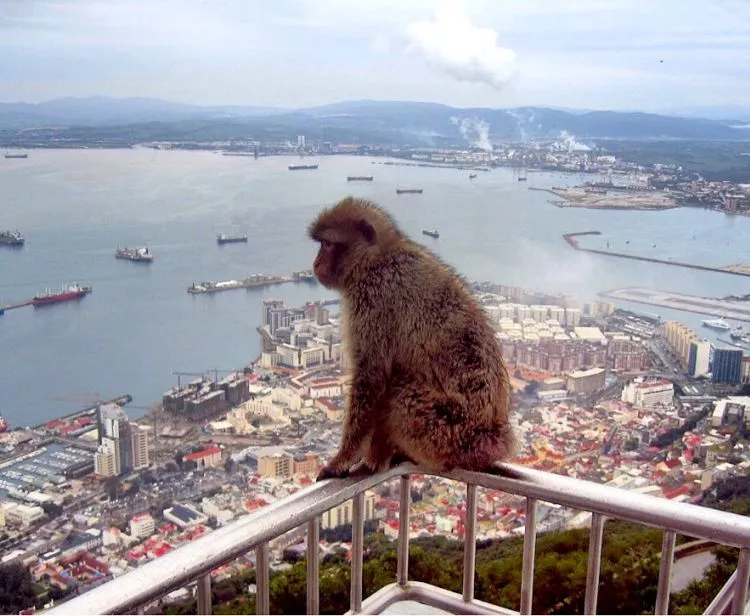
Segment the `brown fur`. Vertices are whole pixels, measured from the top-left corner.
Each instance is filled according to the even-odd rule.
[[[307,230],[311,238],[322,243],[313,270],[323,285],[341,292],[344,343],[354,368],[341,447],[318,478],[346,475],[360,459],[372,472],[387,469],[394,457],[406,458],[437,472],[458,468],[481,471],[514,454],[515,440],[508,420],[510,397],[508,376],[494,332],[484,311],[467,290],[464,282],[455,271],[423,247],[407,238],[387,213],[371,202],[349,197],[322,212]]]

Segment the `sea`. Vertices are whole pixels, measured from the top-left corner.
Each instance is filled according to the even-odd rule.
[[[712,265],[750,262],[750,219],[698,208],[681,208],[664,211],[625,211],[558,208],[551,194],[528,189],[578,185],[592,176],[529,172],[524,183],[512,169],[480,170],[472,181],[467,170],[382,164],[388,159],[353,156],[306,157],[304,162],[320,164],[315,171],[288,171],[288,164],[303,162],[297,157],[234,157],[212,152],[167,151],[138,148],[130,150],[30,150],[28,159],[0,159],[0,229],[19,229],[28,240],[21,250],[0,246],[0,305],[25,300],[46,289],[72,283],[92,286],[93,292],[80,300],[41,308],[27,307],[8,311],[0,319],[0,413],[15,427],[34,425],[85,406],[97,396],[106,399],[128,393],[135,397],[127,412],[135,418],[160,401],[163,392],[177,384],[177,373],[225,372],[239,368],[258,357],[262,298],[277,297],[292,306],[337,296],[317,284],[301,283],[193,296],[185,291],[192,282],[239,279],[253,273],[285,275],[311,267],[317,246],[306,236],[306,226],[321,209],[350,194],[372,199],[388,209],[406,232],[432,249],[467,277],[595,300],[599,292],[633,285],[706,296],[750,293],[750,278],[582,253],[571,249],[561,237],[563,233],[598,229],[603,235],[580,238],[582,244],[637,254]],[[701,326],[702,315],[618,301],[617,306],[680,320],[711,338],[716,333]],[[147,245],[156,258],[151,266],[114,259],[114,249]],[[248,234],[248,244],[216,245],[218,232]],[[346,182],[347,175],[374,175],[374,182]],[[396,188],[423,188],[423,194],[396,195]],[[440,239],[423,236],[422,228],[439,228]]]

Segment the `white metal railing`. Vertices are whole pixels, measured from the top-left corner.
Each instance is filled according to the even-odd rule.
[[[196,582],[198,614],[211,614],[211,571],[255,549],[256,555],[257,614],[269,614],[269,541],[301,525],[307,524],[307,614],[319,613],[319,517],[323,512],[354,498],[350,614],[363,613],[377,614],[396,601],[413,600],[455,613],[488,614],[530,614],[532,609],[536,531],[536,507],[539,500],[592,513],[584,613],[596,614],[604,519],[608,517],[664,529],[655,614],[667,614],[676,534],[682,534],[741,549],[736,572],[706,610],[706,614],[743,613],[747,607],[750,572],[750,517],[668,500],[572,478],[511,465],[520,479],[466,471],[445,473],[440,476],[467,484],[466,536],[462,595],[408,579],[410,475],[426,471],[408,463],[377,475],[323,481],[310,486],[118,578],[51,609],[44,614],[132,614],[174,590]],[[521,596],[518,612],[474,599],[477,485],[526,497],[526,509]],[[397,552],[397,580],[363,600],[362,593],[364,491],[400,476],[400,521]]]

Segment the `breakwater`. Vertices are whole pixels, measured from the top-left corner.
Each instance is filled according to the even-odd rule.
[[[581,247],[576,237],[590,235],[601,235],[601,231],[586,231],[573,233],[563,234],[565,241],[575,250],[608,256],[662,264],[673,266],[733,275],[749,277],[750,272],[730,269],[723,267],[717,267],[656,258],[629,254],[606,250]]]

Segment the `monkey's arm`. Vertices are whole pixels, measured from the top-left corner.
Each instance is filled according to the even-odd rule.
[[[377,415],[385,394],[387,383],[387,376],[382,370],[382,366],[377,366],[371,361],[359,361],[354,371],[346,417],[344,424],[341,445],[337,453],[319,473],[318,480],[331,477],[342,477],[347,475],[351,467],[361,459],[365,449],[369,444],[378,421],[383,420]]]

